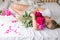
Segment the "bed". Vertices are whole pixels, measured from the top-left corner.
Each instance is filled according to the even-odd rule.
[[[19,22],[21,21],[19,21],[14,17],[11,15],[9,16],[0,16],[0,40],[60,40],[60,28],[54,29],[55,30],[51,30],[47,28],[43,29],[45,30],[40,30],[38,31],[32,28],[33,27],[26,28],[22,25],[23,24]],[[57,17],[59,20],[60,19],[60,18],[59,19],[58,17],[57,15],[59,15],[59,18],[60,16],[59,14],[60,13],[56,14],[58,12],[60,12],[59,11],[60,9],[59,10],[60,6],[56,3],[46,3],[40,6],[42,7],[49,8],[51,10],[52,14],[52,16],[51,17],[55,19],[56,21]],[[9,10],[10,10],[14,13],[16,12],[13,12],[13,9],[12,11],[10,7],[9,6]],[[55,10],[55,8],[53,7],[57,7],[56,8],[56,12]],[[53,8],[54,8],[53,10],[52,8]],[[53,5],[54,5],[55,6],[53,6]],[[60,21],[59,21],[59,22],[60,22]]]

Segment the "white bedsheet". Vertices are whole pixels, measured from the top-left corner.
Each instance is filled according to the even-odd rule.
[[[40,30],[38,31],[33,29],[32,27],[26,28],[20,23],[22,22],[17,21],[17,19],[11,15],[12,16],[0,16],[0,40],[60,40],[60,29],[59,28],[54,30],[52,30],[45,28],[44,30]],[[10,30],[7,34],[6,30]],[[10,26],[11,26],[11,27],[10,28]]]

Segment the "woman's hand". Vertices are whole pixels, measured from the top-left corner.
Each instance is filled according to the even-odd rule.
[[[32,12],[30,15],[32,18],[35,17],[35,16]]]
[[[32,25],[35,30],[39,30],[38,29],[36,22],[34,13],[31,13],[30,15],[32,18]]]

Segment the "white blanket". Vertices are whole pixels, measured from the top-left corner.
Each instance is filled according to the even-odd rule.
[[[60,29],[51,30],[46,28],[44,30],[40,30],[38,31],[32,28],[33,27],[26,28],[20,23],[22,22],[19,22],[16,18],[11,15],[12,16],[0,16],[0,40],[60,40]]]

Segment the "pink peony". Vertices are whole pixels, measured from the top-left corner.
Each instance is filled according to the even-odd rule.
[[[42,13],[38,12],[35,12],[35,16],[38,17],[42,17]]]
[[[36,21],[38,25],[38,29],[43,29],[44,28],[45,20],[45,18],[41,15],[43,14],[39,12],[35,12],[36,20]]]
[[[11,14],[11,12],[7,9],[3,9],[5,15],[10,16]]]
[[[44,17],[38,17],[37,16],[36,21],[38,24],[43,24],[45,20]]]
[[[1,14],[0,15],[2,16],[6,16],[4,15],[10,16],[11,15],[11,11],[10,11],[7,9],[3,9]]]
[[[38,17],[37,16],[36,21],[38,25],[38,29],[43,29],[44,27],[45,21],[44,17]]]

